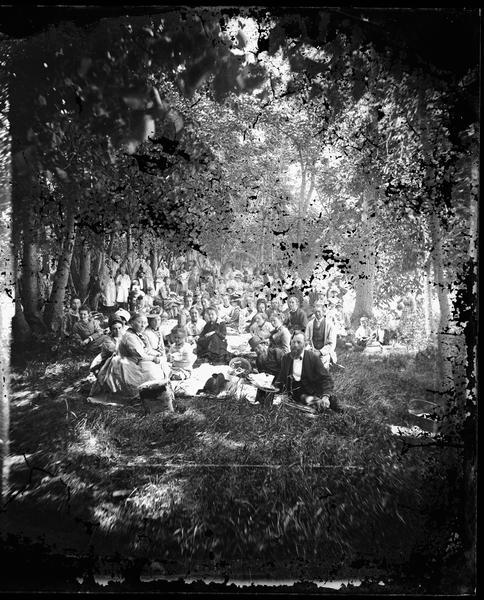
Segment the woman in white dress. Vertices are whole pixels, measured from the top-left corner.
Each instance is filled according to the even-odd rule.
[[[116,288],[116,301],[118,305],[124,308],[127,308],[128,302],[128,297],[131,285],[131,279],[127,273],[124,266],[120,266],[115,280]]]
[[[152,349],[143,335],[147,322],[146,316],[140,313],[135,313],[129,322],[129,327],[120,340],[116,353],[108,359],[99,372],[98,377],[99,388],[114,395],[127,399],[135,399],[139,394],[139,389],[142,384],[149,382],[163,384],[168,378],[159,352]]]

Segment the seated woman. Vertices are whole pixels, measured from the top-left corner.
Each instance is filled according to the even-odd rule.
[[[90,353],[95,353],[99,352],[100,348],[104,341],[106,341],[107,336],[103,331],[98,321],[94,319],[91,319],[91,315],[89,307],[83,305],[79,310],[79,321],[74,324],[72,330],[72,337],[79,347]]]
[[[256,302],[256,313],[254,314],[262,313],[266,316],[266,320],[268,317],[268,312],[267,301],[263,298],[258,298]],[[255,315],[254,315],[251,321],[251,325],[253,325],[255,321]]]
[[[241,303],[241,309],[239,315],[239,322],[238,329],[240,333],[244,333],[250,330],[250,326],[253,324],[253,320],[257,313],[256,308],[255,310],[253,299],[250,295],[247,295],[242,298]]]
[[[274,312],[271,317],[271,323],[273,330],[270,334],[268,339],[258,344],[255,348],[257,354],[256,365],[259,372],[264,372],[277,375],[280,368],[283,356],[290,351],[290,334],[288,330],[282,323],[282,314]]]
[[[207,312],[211,305],[211,302],[209,297],[207,296],[203,296],[202,294],[200,301],[201,308],[200,313],[201,318],[206,321],[207,319]]]
[[[160,353],[151,349],[143,334],[147,324],[147,318],[142,313],[135,313],[132,317],[127,330],[120,340],[116,353],[106,360],[100,371],[91,391],[90,397],[103,392],[108,392],[124,399],[133,399],[139,396],[139,386],[148,382],[155,382],[161,384],[167,381],[167,374],[163,368]]]
[[[252,336],[249,340],[249,346],[253,349],[261,342],[268,340],[273,329],[272,325],[268,322],[264,313],[257,313],[254,318],[254,323],[250,327],[250,332]]]
[[[110,333],[105,338],[101,346],[99,354],[94,359],[91,364],[90,369],[91,372],[96,375],[108,358],[112,356],[116,352],[121,338],[125,330],[125,324],[122,318],[113,314],[109,319],[109,325]]]
[[[224,294],[222,297],[222,302],[220,306],[219,304],[218,311],[218,319],[222,322],[226,323],[230,318],[230,316],[233,310],[233,307],[231,303],[231,299],[229,294]],[[203,314],[202,316],[208,321],[208,313],[206,318]]]
[[[147,315],[148,325],[144,331],[143,334],[147,341],[151,350],[157,351],[161,355],[165,355],[165,348],[163,336],[160,330],[162,319],[161,314],[154,309],[153,312]]]
[[[240,301],[241,297],[240,294],[234,293],[230,298],[230,302],[232,308],[225,321],[226,326],[237,332],[239,328],[240,306]]]
[[[184,380],[190,377],[192,370],[192,366],[196,358],[193,352],[193,347],[188,344],[186,330],[179,326],[174,333],[174,343],[168,348],[167,356],[172,368],[170,379],[177,380]]]
[[[196,352],[198,358],[213,363],[223,363],[227,358],[227,351],[226,328],[225,324],[218,321],[218,315],[217,308],[212,306],[207,312],[207,321],[197,341]]]

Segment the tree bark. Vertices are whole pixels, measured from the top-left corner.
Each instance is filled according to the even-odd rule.
[[[452,348],[449,328],[450,316],[448,289],[444,274],[444,262],[442,242],[442,233],[440,219],[437,206],[431,204],[428,218],[431,246],[431,257],[434,274],[434,285],[437,289],[440,317],[437,332],[437,377],[436,388],[439,393],[452,394],[454,387],[452,369]],[[422,151],[424,160],[430,161],[431,149],[428,134],[428,117],[426,111],[426,102],[425,91],[423,84],[419,90],[418,103],[418,110],[421,133]],[[425,177],[428,182],[432,181],[433,175],[428,170]]]
[[[469,246],[468,273],[464,274],[465,292],[472,309],[464,326],[466,361],[465,419],[463,430],[464,453],[463,460],[464,486],[463,503],[464,525],[463,543],[469,582],[469,591],[474,591],[477,570],[476,553],[477,536],[476,519],[477,444],[477,390],[476,386],[477,364],[477,264],[479,181],[478,150],[477,143],[473,150],[470,167],[469,226]]]
[[[67,222],[65,235],[62,250],[59,259],[51,294],[44,312],[44,317],[46,324],[51,331],[57,333],[61,330],[62,323],[65,295],[67,287],[76,236],[75,210],[74,207],[69,207],[67,217]]]
[[[296,265],[298,269],[301,265],[301,247],[300,249],[302,234],[302,215],[303,207],[305,202],[306,188],[306,174],[307,174],[301,149],[298,148],[299,157],[300,161],[301,173],[301,182],[298,203],[297,226],[297,235],[296,239],[297,247],[297,258]]]
[[[83,305],[86,301],[88,296],[89,290],[89,286],[91,274],[91,250],[88,245],[86,240],[83,240],[80,251],[79,285],[78,291]]]
[[[39,285],[40,269],[38,250],[35,238],[31,216],[29,212],[24,222],[23,233],[22,272],[22,303],[25,316],[27,320],[32,327],[38,328],[42,320],[39,309],[40,293]]]
[[[445,278],[443,264],[442,234],[439,219],[434,211],[430,217],[430,225],[432,244],[432,258],[434,270],[434,277],[439,304],[440,314],[439,324],[437,334],[438,362],[437,360],[438,388],[439,393],[452,394],[454,389],[454,385],[452,367],[452,360],[453,352],[452,335],[449,330],[450,318],[450,312],[448,292],[448,286]]]
[[[358,267],[354,284],[355,294],[355,305],[351,319],[351,323],[354,328],[358,326],[360,318],[363,316],[370,318],[373,316],[373,311],[375,276],[376,260],[376,246],[369,216],[368,199],[364,196],[362,206],[362,217],[360,243],[358,254]]]
[[[425,266],[422,278],[423,298],[423,304],[425,323],[425,331],[427,339],[430,343],[435,332],[434,329],[434,319],[432,301],[432,264],[430,258],[425,265]]]

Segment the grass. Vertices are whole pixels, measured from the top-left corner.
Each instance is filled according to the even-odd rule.
[[[96,556],[95,569],[102,570],[110,556],[138,558],[139,569],[147,569],[153,560],[162,565],[165,574],[208,573],[212,575],[289,577],[308,579],[369,575],[412,577],[422,569],[436,569],[430,562],[455,528],[448,505],[453,494],[450,483],[458,457],[454,449],[432,447],[409,450],[403,440],[392,434],[388,424],[411,425],[416,421],[406,410],[410,399],[423,398],[433,372],[418,370],[406,357],[395,357],[380,363],[355,354],[344,357],[345,371],[335,374],[335,392],[343,409],[341,413],[326,412],[314,419],[283,405],[267,409],[236,400],[176,399],[176,413],[145,415],[139,406],[123,409],[87,405],[86,364],[72,357],[53,365],[32,360],[21,373],[15,373],[12,388],[12,455],[29,454],[28,463],[17,462],[11,473],[12,497],[6,512],[11,533],[43,538],[48,547]]]

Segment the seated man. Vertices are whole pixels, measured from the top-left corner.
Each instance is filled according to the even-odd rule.
[[[277,375],[273,385],[295,402],[313,406],[319,409],[332,407],[337,408],[330,401],[330,396],[333,389],[333,380],[323,365],[317,354],[305,348],[306,343],[305,334],[298,332],[293,335],[290,343],[291,351],[283,357],[279,374]]]
[[[355,330],[355,339],[358,346],[365,347],[370,341],[374,336],[371,330],[368,325],[368,318],[364,316],[360,318],[360,323],[359,327]]]
[[[72,333],[75,322],[76,324],[79,320],[79,310],[81,306],[81,301],[78,297],[74,297],[71,301],[69,310],[65,314],[63,321],[62,329],[63,333],[66,337],[71,337]]]
[[[288,300],[288,312],[284,323],[289,330],[291,334],[296,331],[300,331],[305,332],[308,323],[308,319],[306,314],[303,309],[299,308],[299,299],[295,296],[290,296]]]
[[[172,367],[170,379],[177,380],[184,380],[190,377],[192,370],[192,366],[196,358],[193,352],[193,347],[187,343],[187,337],[185,329],[179,326],[174,333],[174,343],[170,345],[167,353],[167,357]]]
[[[310,348],[320,355],[323,364],[327,370],[331,362],[336,363],[336,355],[335,351],[337,338],[336,330],[332,322],[326,318],[326,305],[322,303],[317,303],[314,307],[314,316],[309,322],[306,329],[306,338]]]
[[[74,324],[72,331],[72,338],[79,346],[90,353],[93,352],[99,352],[101,345],[106,341],[108,341],[108,337],[103,331],[98,321],[90,318],[90,309],[86,306],[82,306],[79,310],[79,321]]]
[[[218,322],[218,315],[216,307],[210,307],[207,312],[207,322],[202,331],[197,342],[196,352],[198,359],[203,359],[213,363],[224,363],[227,358],[227,350],[226,327],[224,323]]]

